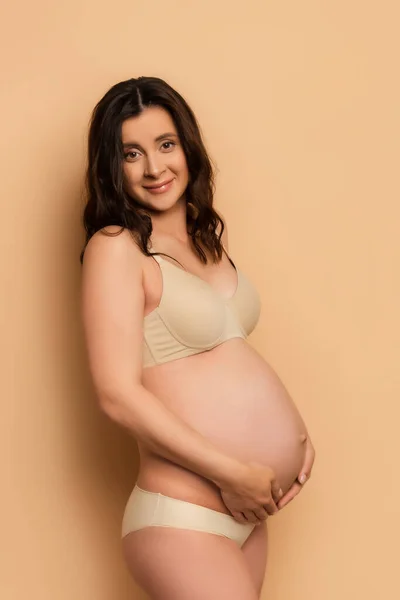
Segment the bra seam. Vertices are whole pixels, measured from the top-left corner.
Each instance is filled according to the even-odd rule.
[[[159,364],[155,357],[150,345],[147,340],[146,333],[143,329],[143,340],[154,363],[155,364]]]
[[[189,346],[185,346],[185,350],[195,350],[192,354],[180,356],[176,356],[177,353],[173,354],[173,358],[168,358],[155,362],[155,364],[146,364],[143,368],[151,366],[155,366],[182,359],[183,358],[194,355],[207,352],[219,346],[232,339],[238,338],[243,339],[247,339],[248,336],[246,334],[242,334],[234,333],[234,334],[221,341],[209,348],[193,348]]]
[[[210,345],[206,347],[202,346],[196,346],[190,345],[184,342],[180,336],[174,332],[168,322],[159,311],[157,311],[159,317],[172,337],[183,346],[188,349],[199,350],[197,349],[203,350],[201,349],[207,350],[213,348],[215,344],[217,344],[222,337],[224,332],[217,338],[217,340]]]
[[[239,328],[241,332],[243,336],[244,334],[245,339],[247,339],[247,334],[244,330],[242,326],[241,320],[239,319],[231,307],[229,305],[229,310],[230,310],[235,321],[239,327]]]

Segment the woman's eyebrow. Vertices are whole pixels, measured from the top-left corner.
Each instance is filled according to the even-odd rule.
[[[155,143],[156,142],[160,141],[166,138],[173,137],[178,138],[177,134],[170,132],[162,134],[155,139]],[[141,147],[139,143],[134,141],[130,141],[123,144],[123,148],[132,147]]]

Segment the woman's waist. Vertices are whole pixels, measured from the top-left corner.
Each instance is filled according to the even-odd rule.
[[[196,504],[222,512],[226,514],[230,514],[222,499],[219,489],[213,482],[198,474],[170,461],[152,453],[147,453],[141,449],[141,456],[139,473],[136,482],[138,486],[149,491],[161,493],[161,494]]]
[[[219,510],[224,506],[217,486],[204,476],[199,474],[157,454],[138,442],[140,457],[140,467],[138,479],[138,485],[147,489],[206,506]],[[277,437],[273,439],[266,436],[257,442],[219,436],[207,435],[208,440],[214,443],[221,451],[245,464],[254,461],[270,467],[274,471],[280,486],[285,493],[297,476],[303,463],[305,449],[304,436],[295,436],[285,439]]]
[[[222,346],[199,356],[172,362],[162,366],[162,372],[157,369],[151,374],[149,369],[143,385],[153,393],[176,415],[223,450],[244,462],[254,460],[275,468],[283,481],[292,482],[297,475],[303,458],[306,428],[296,407],[279,378],[262,357],[243,340],[231,340]],[[222,500],[212,483],[196,474],[148,452],[141,447],[141,477],[146,476],[146,482],[150,481],[162,486],[158,491],[167,495],[170,487],[178,490],[180,494],[189,494],[181,499],[201,503],[201,498],[214,504],[209,507],[220,510]]]

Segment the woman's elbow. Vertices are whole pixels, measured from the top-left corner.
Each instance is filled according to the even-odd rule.
[[[96,391],[99,409],[111,419],[114,421],[119,422],[123,421],[127,411],[134,417],[135,411],[135,407],[139,401],[139,397],[141,392],[141,385],[135,385],[134,384],[127,386],[118,386],[118,388],[102,387],[98,387]]]

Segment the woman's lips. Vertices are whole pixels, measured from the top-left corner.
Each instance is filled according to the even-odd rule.
[[[169,190],[171,187],[173,183],[174,179],[171,180],[162,186],[154,187],[145,187],[145,189],[149,192],[153,194],[160,194],[165,192]]]

